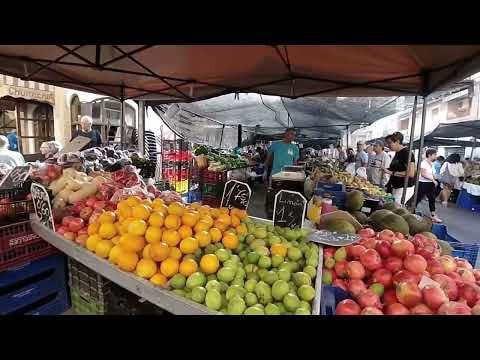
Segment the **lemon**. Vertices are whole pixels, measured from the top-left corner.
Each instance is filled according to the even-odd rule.
[[[128,233],[134,235],[143,236],[145,233],[147,229],[147,225],[145,221],[140,219],[135,219],[130,222],[128,226]]]
[[[134,206],[132,210],[132,216],[137,219],[146,220],[148,220],[150,216],[150,212],[148,207],[146,205],[140,204],[135,206]]]
[[[95,248],[95,254],[100,257],[103,258],[108,258],[109,256],[109,254],[114,245],[110,240],[102,240],[98,242]]]
[[[156,227],[151,226],[146,230],[145,234],[145,238],[147,242],[152,243],[161,241],[162,235],[162,231],[161,229]]]
[[[154,260],[148,259],[142,259],[137,263],[136,270],[136,274],[141,277],[144,278],[148,279],[155,275],[157,271],[157,265]]]
[[[110,251],[108,261],[109,259],[109,262],[116,265],[120,254],[123,250],[121,246],[119,245],[114,245]]]
[[[98,233],[103,239],[111,239],[117,234],[117,230],[116,226],[112,223],[102,223],[99,228]]]
[[[98,242],[102,240],[102,238],[98,235],[92,235],[87,238],[86,245],[87,249],[93,252],[95,251],[96,246]]]

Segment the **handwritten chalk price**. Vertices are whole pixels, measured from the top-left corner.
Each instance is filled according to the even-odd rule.
[[[281,190],[275,196],[273,221],[275,226],[287,227],[292,228],[299,227],[303,227],[305,217],[307,201],[301,193],[285,190]]]
[[[31,188],[31,193],[36,215],[40,223],[54,231],[55,231],[54,221],[51,206],[50,199],[47,190],[41,185],[36,183],[32,183]]]
[[[0,183],[0,188],[5,189],[20,188],[29,175],[30,169],[30,165],[24,166],[18,166],[12,169],[4,178]]]
[[[229,209],[236,208],[243,210],[247,209],[252,192],[248,184],[234,180],[229,180],[225,185],[223,194],[222,199],[221,206],[229,208]]]

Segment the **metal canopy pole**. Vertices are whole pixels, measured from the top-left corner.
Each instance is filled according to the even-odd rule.
[[[426,119],[426,115],[427,103],[425,95],[423,98],[422,119],[421,122],[421,131],[420,136],[419,149],[417,163],[415,179],[415,187],[413,199],[411,207],[411,212],[415,214],[416,204],[418,193],[419,180],[421,165],[421,160],[422,152],[424,145],[424,136]]]
[[[349,148],[350,136],[350,127],[348,124],[346,127],[346,146],[347,150]]]
[[[145,107],[145,101],[141,100],[138,103],[138,112],[139,116],[138,121],[138,139],[139,153],[143,155],[145,154],[145,118],[146,114]]]
[[[407,167],[405,176],[403,189],[401,201],[401,205],[404,205],[405,202],[406,192],[408,186],[408,182],[409,178],[408,175],[408,170],[411,159],[411,155],[413,148],[414,133],[415,129],[416,119],[417,97],[418,96],[415,96],[414,101],[412,112],[412,120],[410,133],[409,144],[409,151]]]
[[[120,130],[120,141],[122,151],[124,149],[125,139],[125,91],[124,87],[122,87],[121,106],[121,120],[120,125],[121,129]]]
[[[477,139],[478,138],[474,137],[473,145],[470,158],[471,158],[472,162],[474,160],[474,156],[476,148]]]

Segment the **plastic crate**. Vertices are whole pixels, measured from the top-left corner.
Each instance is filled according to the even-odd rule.
[[[187,195],[187,202],[190,203],[197,202],[201,201],[202,197],[202,195],[200,191],[189,191]]]
[[[480,196],[474,196],[468,193],[466,190],[462,189],[459,194],[456,201],[456,205],[461,208],[465,208],[474,211],[479,211],[480,207]]]
[[[447,235],[447,227],[443,224],[432,224],[432,231],[431,231],[437,238],[444,241]]]
[[[447,233],[445,239],[453,248],[452,256],[462,258],[468,260],[474,268],[480,268],[480,258],[479,254],[480,250],[480,244],[469,244],[460,242],[453,237]]]
[[[28,193],[23,187],[18,189],[12,189],[0,190],[0,226],[9,224],[13,222],[28,220],[29,214],[34,212],[34,206],[32,200],[26,200],[26,195],[27,197]]]
[[[335,315],[335,310],[338,303],[346,299],[351,299],[350,295],[342,289],[334,286],[322,285],[322,289],[320,305],[320,315]]]
[[[110,293],[107,298],[109,309],[108,307],[107,315],[164,315],[168,314],[167,312],[155,305],[143,299],[119,286],[114,284]]]
[[[328,198],[332,200],[332,204],[338,208],[343,209],[345,204],[346,198],[346,192],[342,191],[317,190],[315,190],[315,195],[320,196],[323,198]]]
[[[203,183],[216,184],[221,183],[225,183],[227,180],[227,171],[220,171],[216,172],[216,171],[203,170],[201,173],[201,178]]]
[[[57,255],[41,259],[0,273],[0,314],[4,315],[11,314],[22,314],[31,312],[48,303],[54,299],[56,295],[63,292],[66,293],[65,257],[61,255]]]
[[[0,271],[17,266],[23,263],[58,253],[58,250],[47,242],[42,239],[32,231],[29,220],[22,222],[0,227]]]
[[[322,182],[317,182],[316,189],[317,190],[337,191],[345,191],[345,185],[341,183],[333,183],[335,184]]]
[[[70,308],[70,303],[66,289],[64,289],[55,294],[50,295],[34,304],[30,304],[28,312],[24,312],[24,315],[58,315],[62,314]]]

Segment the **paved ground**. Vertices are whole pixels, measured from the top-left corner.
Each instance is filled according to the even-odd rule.
[[[266,218],[267,216],[265,209],[265,201],[266,191],[265,186],[261,183],[256,183],[252,189],[252,196],[249,203],[248,212],[251,216],[262,218]]]

